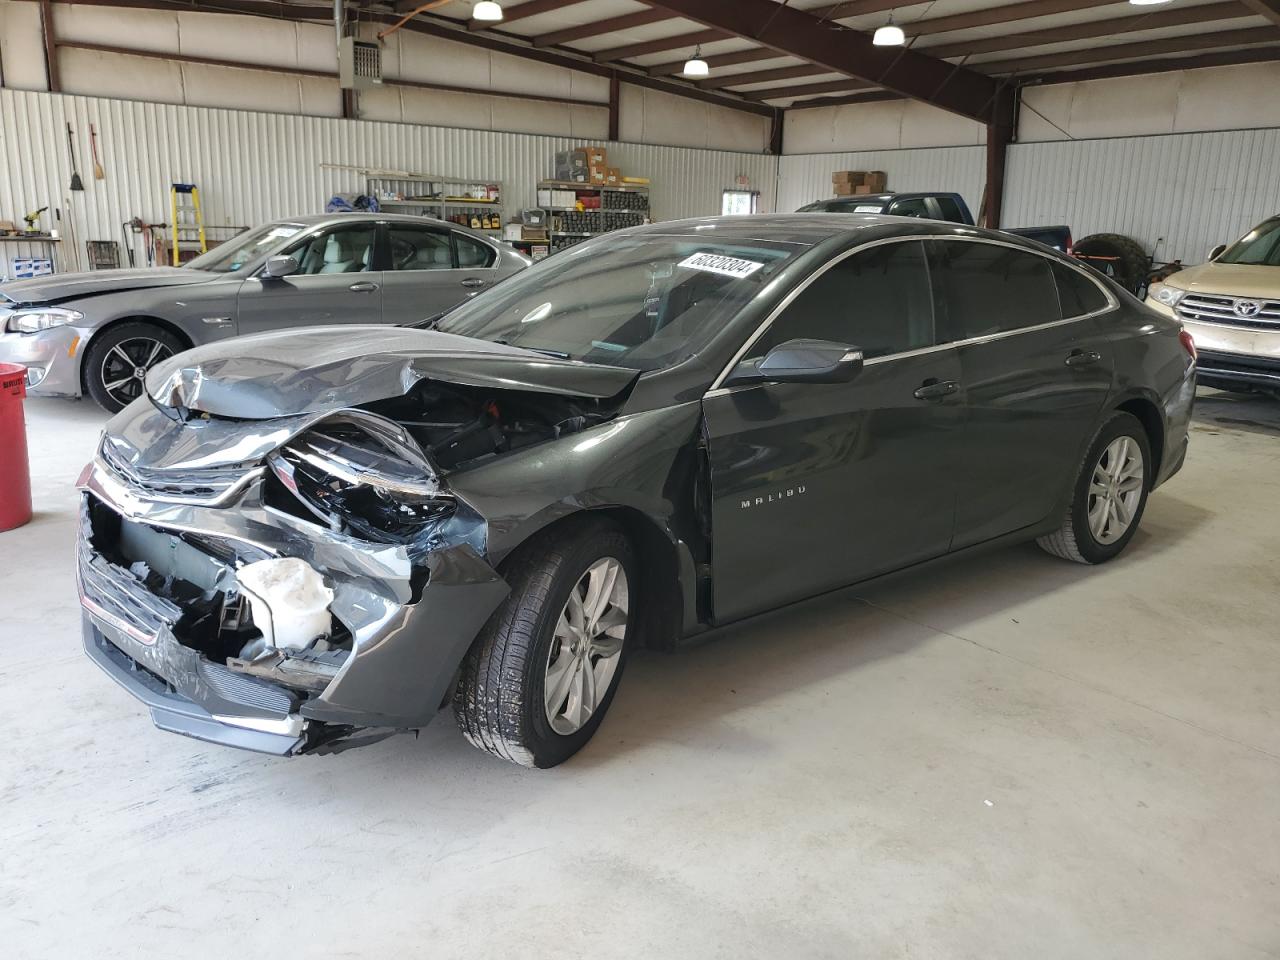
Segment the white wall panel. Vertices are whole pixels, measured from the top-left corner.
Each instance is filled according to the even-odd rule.
[[[781,156],[778,192],[778,211],[792,211],[809,202],[833,196],[830,173],[839,170],[882,170],[886,172],[889,189],[898,192],[930,190],[960,192],[977,216],[985,179],[985,146],[967,146],[904,150],[890,150]]]
[[[1060,223],[1070,224],[1077,239],[1098,231],[1131,235],[1151,251],[1162,237],[1156,259],[1200,263],[1213,245],[1235,239],[1259,221],[1280,211],[1280,128],[1160,136],[1016,144],[1009,149],[1003,222],[1010,227]]]
[[[207,225],[250,225],[276,218],[321,211],[331,194],[363,190],[363,178],[355,172],[320,168],[323,162],[503,180],[508,213],[535,203],[535,180],[553,174],[554,152],[583,143],[577,139],[430,126],[252,112],[0,89],[0,209],[7,218],[46,204],[71,212],[83,257],[83,240],[121,240],[121,223],[137,215],[150,223],[169,220],[169,183],[188,180],[200,186]],[[653,216],[658,219],[718,214],[721,191],[743,174],[762,195],[762,209],[773,209],[776,158],[755,154],[619,143],[608,145],[612,162],[627,171],[651,177]],[[65,123],[75,128],[77,155],[86,191],[70,193]],[[92,179],[88,135],[90,122],[96,125],[106,180]],[[44,225],[69,230],[49,217]],[[379,97],[397,97],[396,91],[383,90]]]
[[[0,70],[4,85],[18,89],[47,90],[47,83],[38,7],[35,3],[0,0]]]
[[[804,154],[846,150],[891,150],[921,146],[955,146],[985,143],[985,129],[982,124],[914,101],[901,100],[851,104],[786,111],[784,122],[784,153]]]

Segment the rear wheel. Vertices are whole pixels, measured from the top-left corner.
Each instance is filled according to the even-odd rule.
[[[1037,540],[1041,547],[1054,555],[1081,563],[1094,564],[1110,560],[1121,552],[1135,533],[1144,510],[1154,466],[1151,462],[1150,444],[1143,425],[1130,413],[1116,412],[1100,429],[1090,446],[1074,484],[1072,501],[1058,530]]]
[[[504,572],[513,590],[480,634],[466,657],[454,696],[454,713],[461,730],[473,745],[504,759],[532,767],[552,767],[576,753],[594,734],[611,702],[624,666],[634,606],[635,565],[633,548],[620,530],[605,520],[575,520],[524,550]]]
[[[143,394],[145,374],[156,364],[185,349],[186,345],[173,333],[155,324],[143,322],[125,322],[110,328],[93,340],[86,352],[84,374],[86,390],[95,402],[109,412],[116,412]]]

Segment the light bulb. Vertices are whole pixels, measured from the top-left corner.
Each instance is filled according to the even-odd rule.
[[[500,4],[491,0],[482,0],[474,5],[472,17],[476,20],[481,21],[494,22],[503,20],[503,12]]]

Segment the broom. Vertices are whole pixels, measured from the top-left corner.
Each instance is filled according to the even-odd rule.
[[[81,178],[76,168],[73,140],[73,133],[69,121],[66,125],[67,131],[68,143],[72,169],[72,174],[70,184],[70,190],[83,192],[84,188]]]

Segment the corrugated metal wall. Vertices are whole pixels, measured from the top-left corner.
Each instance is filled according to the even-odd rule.
[[[321,162],[501,180],[505,183],[507,213],[535,204],[535,181],[552,173],[555,152],[582,143],[568,138],[226,110],[0,89],[0,219],[17,220],[26,212],[46,204],[72,213],[82,262],[85,240],[121,240],[121,223],[137,215],[150,222],[169,221],[169,183],[179,180],[199,185],[207,225],[250,225],[276,218],[321,211],[331,194],[363,190],[362,178],[356,172],[320,168]],[[719,214],[721,194],[741,173],[762,193],[762,209],[773,209],[776,158],[761,155],[625,143],[609,145],[611,160],[626,171],[650,177],[653,215],[656,219]],[[86,191],[73,194],[68,189],[71,171],[66,140],[67,122],[74,128],[77,162]],[[94,181],[89,147],[89,123],[96,125],[106,180]],[[4,256],[26,255],[22,245],[5,245]],[[68,224],[54,221],[50,213],[44,223],[68,235]]]
[[[1161,237],[1156,259],[1202,262],[1211,246],[1235,239],[1264,218],[1280,211],[1280,128],[1124,138],[1017,144],[1009,152],[1003,222],[1009,227],[1069,223],[1077,239],[1096,232],[1115,232],[1135,237],[1151,252]]]
[[[777,210],[792,211],[809,202],[832,196],[831,173],[838,170],[883,170],[888,174],[888,188],[898,192],[923,190],[960,192],[976,215],[981,198],[985,177],[985,147],[979,146],[950,147],[815,154],[785,155],[781,157]]]

